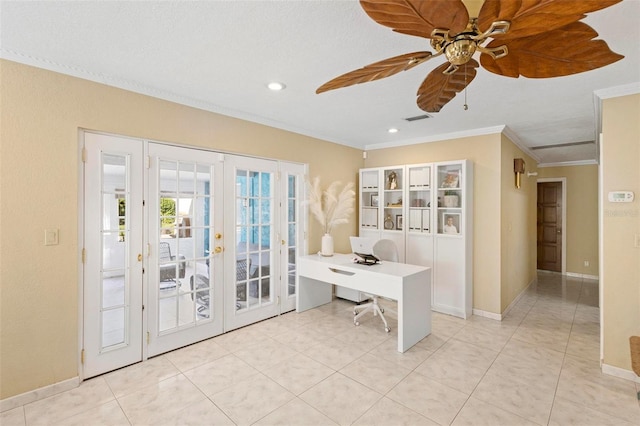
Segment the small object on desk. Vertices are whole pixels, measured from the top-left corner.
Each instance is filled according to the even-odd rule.
[[[355,263],[366,265],[373,265],[378,263],[379,259],[375,256],[371,254],[359,253],[355,252],[354,254],[358,257],[355,259]]]

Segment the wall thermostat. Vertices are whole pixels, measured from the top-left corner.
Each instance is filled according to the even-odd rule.
[[[611,202],[632,202],[634,199],[634,193],[631,191],[612,191],[608,193],[608,201]]]

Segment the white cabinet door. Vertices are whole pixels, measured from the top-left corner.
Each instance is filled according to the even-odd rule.
[[[473,295],[472,288],[472,270],[473,266],[472,249],[473,168],[470,160],[434,163],[435,198],[433,202],[437,206],[433,220],[434,232],[434,276],[432,290],[432,308],[437,311],[464,318],[471,316]]]

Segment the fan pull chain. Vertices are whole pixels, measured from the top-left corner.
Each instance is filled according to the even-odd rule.
[[[464,99],[464,103],[463,108],[465,111],[468,110],[467,97],[467,65],[465,62],[464,69],[465,80]]]

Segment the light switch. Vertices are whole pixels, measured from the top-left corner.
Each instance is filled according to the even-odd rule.
[[[45,246],[55,245],[59,244],[59,229],[46,229],[45,232]]]

